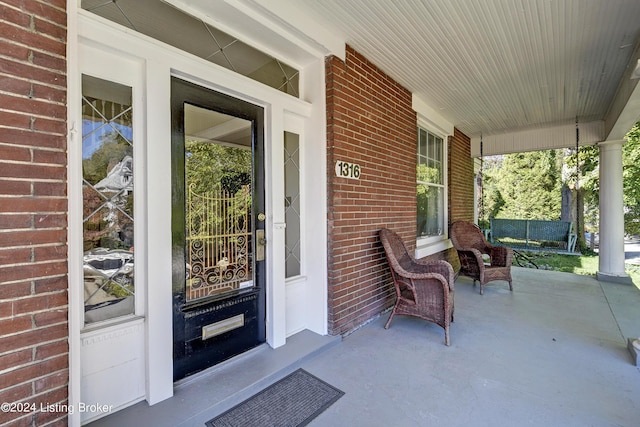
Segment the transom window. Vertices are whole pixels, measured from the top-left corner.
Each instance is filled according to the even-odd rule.
[[[299,71],[277,59],[246,44],[228,34],[219,30],[202,20],[189,15],[160,0],[82,0],[81,4],[82,8],[97,15],[202,58],[293,96],[299,97]]]
[[[445,237],[446,233],[445,180],[446,162],[444,142],[442,138],[422,128],[418,128],[417,177],[417,238],[430,238],[434,240],[439,240]]]

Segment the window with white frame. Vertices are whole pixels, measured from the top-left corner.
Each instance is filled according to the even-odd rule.
[[[427,243],[440,240],[446,238],[446,161],[446,149],[443,138],[419,126],[418,131],[417,170],[416,174],[417,182],[417,238]]]
[[[83,274],[85,324],[134,313],[134,212],[133,125],[132,88],[116,83],[87,75],[82,75],[82,157],[83,231],[84,241]]]

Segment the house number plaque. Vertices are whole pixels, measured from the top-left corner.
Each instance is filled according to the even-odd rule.
[[[351,163],[346,162],[338,160],[335,167],[336,176],[341,177],[353,179],[359,179],[361,172],[361,166],[357,164]]]

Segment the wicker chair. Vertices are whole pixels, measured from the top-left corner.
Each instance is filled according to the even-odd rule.
[[[449,330],[450,324],[453,320],[454,306],[454,276],[453,269],[447,261],[425,261],[417,260],[410,255],[400,237],[392,231],[387,229],[381,229],[379,235],[389,263],[397,297],[395,304],[384,329],[389,329],[392,318],[396,315],[406,315],[421,318],[439,325],[445,330],[445,344],[450,346]]]
[[[463,221],[456,221],[451,226],[450,238],[458,254],[461,266],[460,274],[470,277],[474,280],[474,286],[478,280],[480,283],[480,294],[482,295],[484,291],[484,286],[489,282],[497,280],[503,280],[508,282],[510,291],[513,290],[512,283],[511,268],[513,257],[513,249],[503,246],[495,246],[487,242],[482,232],[477,225]],[[483,259],[483,254],[489,255],[489,264]]]

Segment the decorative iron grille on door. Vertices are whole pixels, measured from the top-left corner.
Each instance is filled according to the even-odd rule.
[[[234,193],[226,191],[219,186],[207,193],[197,195],[192,184],[189,188],[187,198],[187,234],[186,238],[187,254],[187,300],[193,300],[209,296],[213,296],[252,285],[250,250],[251,230],[250,224],[251,194],[249,185],[242,186],[240,190]]]

